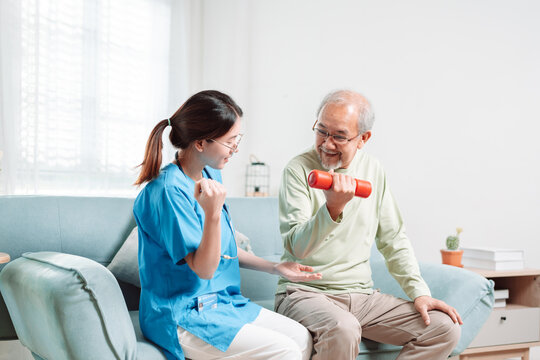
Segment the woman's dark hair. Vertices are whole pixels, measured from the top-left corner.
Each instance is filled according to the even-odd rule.
[[[143,161],[140,165],[141,171],[134,185],[140,185],[157,177],[161,168],[163,143],[162,136],[164,130],[170,123],[172,128],[169,137],[174,148],[185,149],[194,141],[215,139],[227,133],[239,117],[243,115],[241,108],[236,104],[232,98],[225,94],[214,90],[206,90],[197,93],[190,97],[176,112],[171,118],[160,121],[153,129],[147,142]]]

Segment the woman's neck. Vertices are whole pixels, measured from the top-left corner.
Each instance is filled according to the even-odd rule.
[[[184,173],[193,180],[196,181],[202,179],[202,172],[204,168],[204,164],[202,164],[196,156],[192,153],[193,149],[187,148],[189,149],[180,150],[176,153],[176,157],[175,164],[180,165]]]

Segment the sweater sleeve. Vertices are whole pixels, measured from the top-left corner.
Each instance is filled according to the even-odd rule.
[[[384,180],[384,186],[379,209],[379,223],[377,231],[376,241],[377,247],[385,258],[387,267],[390,273],[400,285],[409,298],[413,300],[417,297],[425,295],[431,296],[429,288],[421,276],[418,263],[416,258],[410,241],[406,234],[402,217],[396,202],[391,193],[385,177]]]
[[[284,171],[282,177],[279,196],[279,209],[280,229],[284,244],[285,250],[298,259],[303,259],[307,257],[321,245],[323,241],[341,222],[342,216],[341,214],[336,221],[331,218],[326,205],[316,206],[312,200],[307,182],[307,176],[298,172],[289,165]]]

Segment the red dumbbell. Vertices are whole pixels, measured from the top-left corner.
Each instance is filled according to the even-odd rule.
[[[333,179],[330,173],[319,170],[312,170],[308,176],[308,182],[309,186],[314,188],[326,190],[330,189],[332,185]],[[363,180],[356,179],[356,185],[355,196],[357,196],[365,198],[369,197],[372,191],[372,186],[370,182]]]

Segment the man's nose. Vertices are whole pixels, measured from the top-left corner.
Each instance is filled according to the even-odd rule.
[[[324,144],[326,148],[330,147],[328,146],[329,144],[332,148],[336,148],[336,145],[334,141],[332,136],[328,136],[323,142],[323,146]]]

